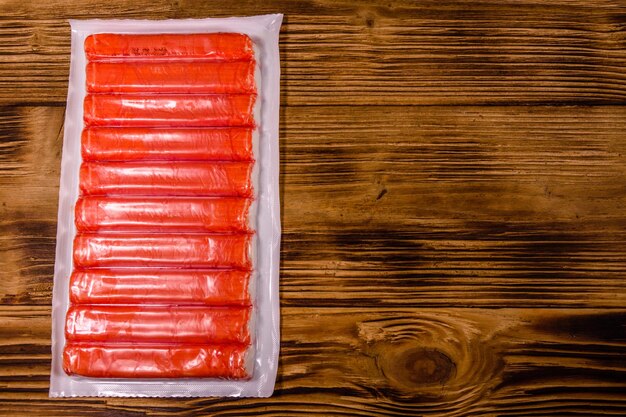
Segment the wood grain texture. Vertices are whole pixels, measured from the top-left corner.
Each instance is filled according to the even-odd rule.
[[[626,310],[574,310],[506,309],[502,310],[466,309],[373,309],[366,312],[357,308],[282,308],[281,373],[272,399],[46,399],[49,365],[49,307],[0,307],[0,320],[6,324],[0,344],[0,415],[56,415],[139,416],[165,416],[344,415],[374,416],[379,415],[495,415],[510,416],[549,415],[623,415],[626,411],[623,394],[626,389],[626,341]]]
[[[283,103],[291,105],[334,104],[428,104],[623,103],[626,96],[626,34],[624,24],[625,4],[617,0],[508,1],[392,0],[383,2],[322,0],[296,2],[285,0],[263,2],[243,1],[235,9],[229,1],[178,0],[174,1],[120,1],[90,0],[41,2],[4,0],[0,5],[0,44],[5,52],[0,55],[0,103],[18,102],[61,104],[65,103],[69,63],[69,27],[64,20],[68,17],[177,18],[282,12],[287,16],[281,40],[281,53],[290,58],[283,61]]]
[[[312,415],[335,416],[600,416],[626,414],[626,3],[620,0],[420,1],[246,0],[239,2],[188,0],[58,0],[47,2],[0,0],[0,397],[0,416],[183,416]],[[274,13],[286,13],[280,44],[282,65],[281,154],[281,218],[284,232],[281,259],[282,342],[277,390],[271,399],[48,399],[50,359],[50,309],[54,260],[60,160],[70,52],[69,18],[177,18]]]
[[[341,306],[357,300],[362,306],[449,306],[535,307],[564,306],[620,307],[626,304],[626,215],[623,210],[626,205],[626,107],[400,107],[364,106],[286,107],[282,132],[283,254],[281,285],[284,306]],[[64,108],[14,107],[5,111],[5,131],[18,132],[29,140],[7,139],[0,154],[15,167],[0,176],[5,221],[0,221],[3,239],[0,248],[0,300],[50,305],[55,242],[58,169]]]

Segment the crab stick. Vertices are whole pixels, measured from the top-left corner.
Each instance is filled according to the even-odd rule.
[[[175,270],[135,269],[118,270],[104,269],[91,269],[93,270],[74,271],[70,278],[70,301],[75,304],[194,304],[221,306],[228,305],[251,305],[250,289],[251,272],[235,270],[197,270],[187,271]]]
[[[246,365],[249,353],[247,346],[235,345],[164,345],[160,346],[112,345],[96,345],[70,343],[65,346],[63,354],[63,370],[70,375],[78,375],[87,377],[106,378],[196,378],[202,377],[236,379],[247,379],[251,377],[251,372]]]
[[[148,198],[144,197],[139,198],[89,196],[79,198],[75,207],[75,222],[78,232],[115,231],[134,231],[159,232],[163,231],[208,232],[246,232],[250,231],[248,215],[251,200],[244,198],[172,198],[160,197]]]
[[[222,160],[249,161],[253,159],[252,135],[253,128],[215,128],[161,129],[134,127],[123,128],[119,127],[93,127],[82,130],[81,151],[83,161],[125,161],[148,160]]]
[[[255,61],[217,62],[127,62],[90,62],[86,68],[87,91],[97,93],[205,93],[212,94],[255,93],[254,73],[255,69]]]
[[[152,195],[203,196],[233,196],[250,197],[252,193],[251,173],[253,166],[253,162],[154,162],[148,163],[132,162],[110,162],[104,163],[86,162],[81,165],[79,174],[80,180],[80,190],[83,195]]]
[[[145,95],[131,94],[120,95],[109,94],[90,94],[85,97],[84,104],[84,120],[87,125],[173,127],[193,127],[254,126],[253,108],[256,96],[252,94],[206,95],[172,94]]]
[[[191,344],[214,343],[235,343],[248,344],[250,340],[249,323],[250,307],[200,307],[178,306],[115,306],[73,305],[68,310],[66,317],[65,337],[67,341],[154,343],[186,343]]]
[[[127,234],[123,235],[115,234],[80,234],[75,237],[73,257],[75,267],[82,269],[101,267],[105,268],[116,267],[164,267],[187,268],[221,268],[250,270],[252,266],[250,255],[252,236],[247,234],[229,235],[220,234],[208,235],[184,234]]]
[[[235,33],[200,33],[178,34],[124,34],[102,33],[88,36],[84,43],[87,60],[119,59],[137,59],[166,60],[174,58],[203,59],[230,60],[249,60],[253,58],[254,54],[252,41],[247,35]]]

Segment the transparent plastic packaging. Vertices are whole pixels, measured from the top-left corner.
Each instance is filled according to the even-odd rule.
[[[74,257],[73,261],[76,268],[147,267],[202,268],[222,268],[245,269],[252,268],[252,262],[250,253],[252,248],[252,236],[245,234],[228,235],[224,234],[205,235],[183,234],[115,234],[103,233],[101,234],[78,234],[74,240]]]
[[[112,20],[72,21],[72,52],[62,162],[53,300],[51,397],[84,396],[179,397],[202,396],[269,396],[273,391],[277,369],[279,342],[278,276],[280,236],[278,170],[279,61],[278,40],[282,14],[238,18],[152,21]]]
[[[170,232],[183,231],[233,233],[239,232],[246,233],[254,231],[249,223],[249,210],[253,200],[249,198],[232,198],[228,197],[208,198],[203,197],[193,198],[143,197],[82,196],[77,200],[75,208],[75,224],[78,231],[83,232],[115,231],[120,232],[135,230],[139,231]]]
[[[130,128],[91,127],[83,130],[81,142],[82,146],[81,150],[83,161],[130,161],[153,160],[184,160],[188,161],[201,160],[217,160],[250,161],[254,158],[252,146],[253,142],[253,128],[189,128],[185,129],[151,128],[142,127]]]
[[[199,346],[153,345],[148,348],[131,345],[99,346],[75,344],[69,344],[63,355],[63,367],[73,369],[89,378],[208,378],[241,379],[249,376],[249,369],[246,364],[249,353],[246,348],[239,345],[203,345]],[[139,382],[144,386],[142,387],[136,385],[124,386],[130,382],[119,382],[115,385],[107,384],[107,388],[101,388],[101,396],[120,396],[121,391],[126,396],[140,396],[151,387],[156,389],[148,396],[196,396],[198,382],[191,380],[186,381],[189,394],[170,393],[181,389],[167,384],[167,381],[148,380]],[[235,389],[239,384],[231,383],[231,390]],[[135,366],[135,363],[141,363],[140,367]],[[94,362],[93,357],[99,358]]]
[[[170,93],[249,94],[255,91],[254,75],[255,61],[197,62],[163,62],[159,63],[140,61],[138,62],[90,62],[86,67],[87,81],[87,91],[91,93],[124,93],[155,92]]]
[[[190,127],[209,126],[213,127],[230,126],[254,126],[253,109],[256,97],[252,94],[222,95],[209,94],[205,95],[186,95],[170,94],[148,95],[134,93],[125,95],[113,94],[91,94],[86,96],[84,102],[84,120],[87,125],[100,126],[143,126],[166,127],[171,126]]]
[[[111,58],[135,60],[169,60],[173,58],[182,59],[250,60],[255,58],[253,41],[254,35],[263,36],[259,31],[264,30],[277,32],[281,23],[282,14],[241,18],[189,20],[176,22],[171,20],[158,22],[135,21],[113,22],[121,30],[117,33],[104,33],[96,37],[87,37],[84,42],[84,50],[89,61],[98,61]],[[191,33],[200,26],[208,30],[215,29],[214,33]],[[78,25],[90,25],[90,22],[77,22],[72,26],[79,30]],[[129,33],[142,33],[142,37],[125,36]],[[105,21],[91,21],[95,24],[108,23]],[[89,27],[81,26],[80,28],[89,31]],[[103,32],[91,30],[89,34]],[[133,26],[137,22],[141,27]]]
[[[152,195],[165,196],[235,196],[248,197],[252,196],[253,190],[251,178],[254,162],[233,162],[217,161],[210,164],[198,161],[191,162],[183,161],[154,161],[152,162],[83,162],[80,168],[80,190],[82,195],[125,195],[148,196]]]
[[[73,271],[70,280],[70,300],[72,304],[134,304],[143,303],[143,305],[156,304],[172,304],[224,306],[239,305],[251,305],[252,297],[249,288],[253,272],[241,270],[191,270],[169,269],[144,270],[132,269],[101,269],[86,271]]]
[[[144,306],[138,309],[134,306],[117,305],[95,306],[89,304],[73,306],[67,311],[65,340],[70,343],[81,342],[96,342],[115,343],[119,342],[157,344],[205,344],[209,343],[222,344],[236,344],[247,345],[251,339],[248,327],[250,311],[248,306],[234,307],[216,307],[208,308],[197,306]]]

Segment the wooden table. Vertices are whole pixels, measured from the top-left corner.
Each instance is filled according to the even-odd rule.
[[[626,3],[622,0],[418,1],[390,0],[374,4],[368,1],[243,2],[187,0],[68,0],[58,1],[1,0],[0,17],[0,414],[10,416],[125,416],[382,415],[503,416],[626,415]],[[281,169],[283,241],[281,283],[282,347],[276,394],[269,399],[48,399],[50,360],[50,312],[61,148],[70,52],[69,18],[179,18],[268,13],[286,13],[281,42],[282,66]]]

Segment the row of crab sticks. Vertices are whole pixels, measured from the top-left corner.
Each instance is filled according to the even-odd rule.
[[[74,270],[70,279],[70,300],[72,304],[67,313],[65,333],[64,368],[68,374],[103,378],[179,378],[202,377],[245,379],[251,376],[250,356],[253,333],[251,326],[254,228],[249,218],[254,196],[252,177],[254,163],[253,140],[256,94],[254,50],[250,37],[236,33],[139,35],[107,34],[90,35],[85,41],[86,67],[86,93],[83,109],[84,127],[81,140],[80,196],[75,207]]]

